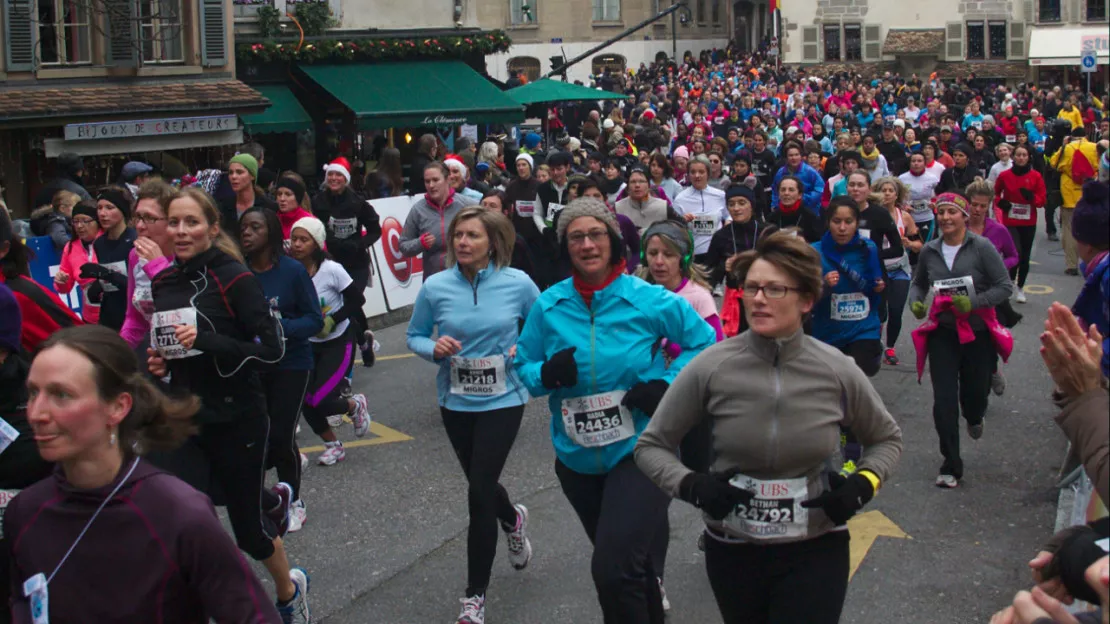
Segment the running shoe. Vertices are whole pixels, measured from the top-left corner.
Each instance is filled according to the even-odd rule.
[[[1058,242],[1059,238],[1058,234],[1054,232],[1051,232],[1047,234],[1047,238],[1049,241]]]
[[[364,437],[370,427],[371,419],[368,409],[368,403],[365,395],[360,393],[352,396],[355,406],[351,415],[351,419],[354,426],[354,432],[357,437]]]
[[[309,459],[307,455],[303,453],[300,453],[300,457],[301,467],[302,472],[307,469],[309,463]]]
[[[485,619],[484,600],[484,595],[476,595],[459,600],[463,606],[459,616],[457,620],[457,624],[484,624]]]
[[[340,427],[344,424],[344,419],[347,414],[334,414],[326,417],[328,424],[331,429],[336,429]]]
[[[517,570],[522,570],[527,567],[533,552],[530,542],[526,535],[528,516],[527,507],[518,503],[515,507],[517,514],[517,519],[514,526],[508,526],[502,523],[502,528],[506,536],[509,560],[513,568]]]
[[[324,466],[331,466],[345,459],[345,451],[341,441],[329,442],[325,443],[325,451],[318,457],[317,464]]]
[[[289,530],[293,490],[289,484],[284,482],[280,482],[271,488],[271,492],[278,497],[279,501],[278,505],[266,512],[267,517],[278,527],[278,537],[283,537]]]
[[[374,366],[376,359],[376,351],[379,346],[374,338],[374,333],[369,330],[365,330],[363,338],[363,342],[359,344],[364,367],[370,368]]]
[[[968,423],[967,429],[969,436],[974,440],[978,440],[982,437],[984,429],[985,420],[979,423],[974,425]]]
[[[291,508],[290,520],[288,532],[291,533],[299,531],[303,526],[306,519],[306,507],[303,500],[298,500],[293,502]]]
[[[958,479],[952,475],[942,474],[937,477],[935,484],[938,487],[950,489],[956,488],[958,485]]]
[[[663,585],[662,579],[657,577],[658,582],[661,596],[662,607],[665,613],[671,611],[671,605],[667,597],[665,589]]]
[[[899,365],[899,359],[894,348],[887,348],[884,353],[884,358],[885,362],[889,365]]]
[[[310,624],[312,620],[307,599],[307,594],[309,590],[309,576],[302,568],[296,567],[290,571],[290,577],[295,589],[294,597],[286,604],[277,603],[277,608],[283,624]]]
[[[1027,299],[1023,289],[1017,288],[1015,297],[1015,301],[1018,303],[1023,304],[1027,303]]]
[[[990,383],[991,389],[995,395],[1002,396],[1006,389],[1006,380],[1001,371],[992,373]]]

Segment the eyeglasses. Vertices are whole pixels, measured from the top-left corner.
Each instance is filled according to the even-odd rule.
[[[88,226],[97,223],[97,221],[90,219],[85,218],[83,219],[73,219],[72,222],[73,226],[76,227]]]
[[[575,232],[567,235],[568,244],[575,246],[581,246],[587,238],[595,244],[600,244],[608,240],[609,232],[604,229],[595,229],[588,232]]]
[[[781,299],[787,296],[790,291],[801,292],[801,289],[778,284],[770,284],[760,285],[753,282],[743,283],[743,298],[754,298],[761,290],[764,294],[766,298],[773,299]]]
[[[141,221],[147,225],[152,225],[160,221],[166,220],[166,217],[159,217],[148,215],[135,215],[135,222]]]

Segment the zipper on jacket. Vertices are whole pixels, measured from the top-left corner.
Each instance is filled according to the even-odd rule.
[[[595,314],[591,304],[596,302],[596,295],[588,309],[590,318],[590,395],[597,392],[595,359]],[[597,461],[598,474],[604,472],[604,454],[603,447],[597,447],[595,450],[595,458]]]
[[[781,401],[782,385],[781,360],[781,346],[776,340],[776,351],[773,363],[774,371],[774,408],[772,416],[769,445],[770,455],[768,469],[773,470],[777,462],[778,438],[778,429],[779,409]]]
[[[472,291],[473,295],[473,302],[475,306],[478,304],[478,296],[477,298],[478,287],[480,280],[480,273],[476,273],[473,282],[471,282]]]

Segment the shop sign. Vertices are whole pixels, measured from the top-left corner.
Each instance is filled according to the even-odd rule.
[[[64,138],[69,141],[131,138],[229,131],[238,129],[238,119],[236,115],[184,118],[180,117],[157,119],[135,120],[92,123],[67,124],[64,128]]]
[[[421,125],[428,126],[449,126],[467,124],[467,117],[463,116],[457,117],[451,117],[443,115],[438,115],[434,116],[425,116]]]

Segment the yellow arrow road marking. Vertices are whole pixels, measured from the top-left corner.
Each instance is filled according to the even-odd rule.
[[[851,535],[850,550],[850,567],[849,580],[853,577],[866,555],[879,536],[904,539],[913,539],[882,513],[878,511],[868,511],[852,518],[847,524]]]
[[[374,438],[344,442],[344,448],[348,449],[353,448],[399,442],[408,441],[414,439],[410,436],[375,421],[371,423],[370,430],[375,436]],[[318,446],[305,447],[299,448],[302,453],[309,454],[323,452],[325,448],[322,444]]]

